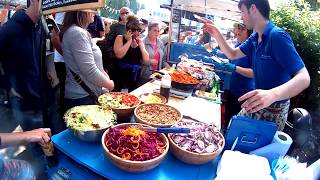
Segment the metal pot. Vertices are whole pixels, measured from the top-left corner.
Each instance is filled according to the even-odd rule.
[[[198,83],[197,84],[185,83],[181,83],[174,81],[172,81],[171,84],[173,88],[186,91],[190,91],[195,89],[197,87]]]
[[[101,140],[102,134],[111,126],[104,128],[96,130],[85,131],[81,131],[74,129],[73,129],[69,127],[69,130],[78,138],[83,141],[90,142],[97,142]]]

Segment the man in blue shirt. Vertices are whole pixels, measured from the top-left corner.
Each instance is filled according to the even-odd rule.
[[[232,48],[228,45],[219,31],[213,24],[205,20],[204,29],[208,32],[215,38],[224,54],[230,59],[237,59],[246,55],[253,59],[253,67],[256,90],[250,91],[239,98],[239,101],[244,101],[241,108],[243,108],[239,114],[256,119],[264,119],[276,122],[279,130],[283,130],[287,117],[289,106],[289,99],[295,96],[308,87],[310,83],[310,78],[307,70],[301,58],[298,54],[290,37],[284,30],[276,26],[269,20],[270,8],[268,0],[240,0],[238,6],[241,12],[242,19],[247,28],[255,31],[246,42],[236,48]]]

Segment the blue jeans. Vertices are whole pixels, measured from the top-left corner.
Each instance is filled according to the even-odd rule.
[[[15,96],[11,96],[10,99],[11,107],[13,114],[14,117],[17,122],[22,128],[25,131],[34,130],[32,129],[40,128],[44,127],[43,120],[42,111],[40,110],[22,110],[22,103],[23,99],[19,97]]]
[[[15,96],[11,96],[10,99],[11,106],[13,114],[14,117],[16,121],[22,128],[25,131],[33,130],[33,129],[45,127],[43,120],[42,110],[22,110],[22,104],[21,106],[23,100],[19,97]],[[48,125],[47,125],[51,130],[52,135],[56,134],[66,129],[65,124],[60,113],[58,102],[58,92],[54,95],[57,96],[55,101],[47,108],[48,114]]]
[[[19,97],[15,96],[10,96],[10,102],[13,114],[13,116],[17,122],[22,127],[23,131],[27,131],[32,130],[38,128],[42,128],[44,127],[42,110],[24,110],[20,107],[22,107],[23,99]],[[27,145],[27,149],[32,153],[33,158],[31,163],[37,176],[41,175],[45,172],[46,162],[44,154],[40,145],[35,143],[31,143]],[[48,110],[48,125],[52,130],[52,134],[55,134],[60,125],[58,125],[62,123],[64,124],[60,116],[59,109],[56,102],[55,102],[49,106],[47,110]],[[61,132],[64,129],[60,129]]]
[[[34,174],[33,170],[29,163],[25,162],[27,161],[17,160],[3,160],[3,166],[0,170],[0,179],[5,180],[9,180],[13,179],[20,180],[35,180],[36,178]],[[1,158],[0,160],[1,162]]]

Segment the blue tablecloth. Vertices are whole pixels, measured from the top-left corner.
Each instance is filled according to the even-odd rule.
[[[93,143],[88,143],[77,139],[69,130],[66,130],[54,136],[53,135],[52,140],[56,148],[57,148],[65,154],[74,160],[78,163],[88,168],[94,172],[102,176],[112,180],[120,179],[123,180],[136,180],[150,179],[157,180],[178,180],[182,179],[195,180],[211,180],[215,178],[217,164],[220,158],[219,157],[212,161],[206,164],[202,165],[192,165],[186,164],[182,162],[177,159],[169,152],[166,157],[159,166],[151,170],[145,172],[139,173],[132,173],[124,171],[114,166],[111,162],[105,155],[102,147],[101,142]]]

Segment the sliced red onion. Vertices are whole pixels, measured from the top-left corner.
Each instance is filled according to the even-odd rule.
[[[223,142],[223,138],[220,137],[219,130],[214,126],[194,121],[187,120],[183,120],[174,125],[174,127],[186,127],[191,129],[191,132],[188,134],[172,134],[171,137],[175,143],[183,149],[186,150],[193,152],[200,153],[209,153],[213,152],[217,150],[222,146]]]

